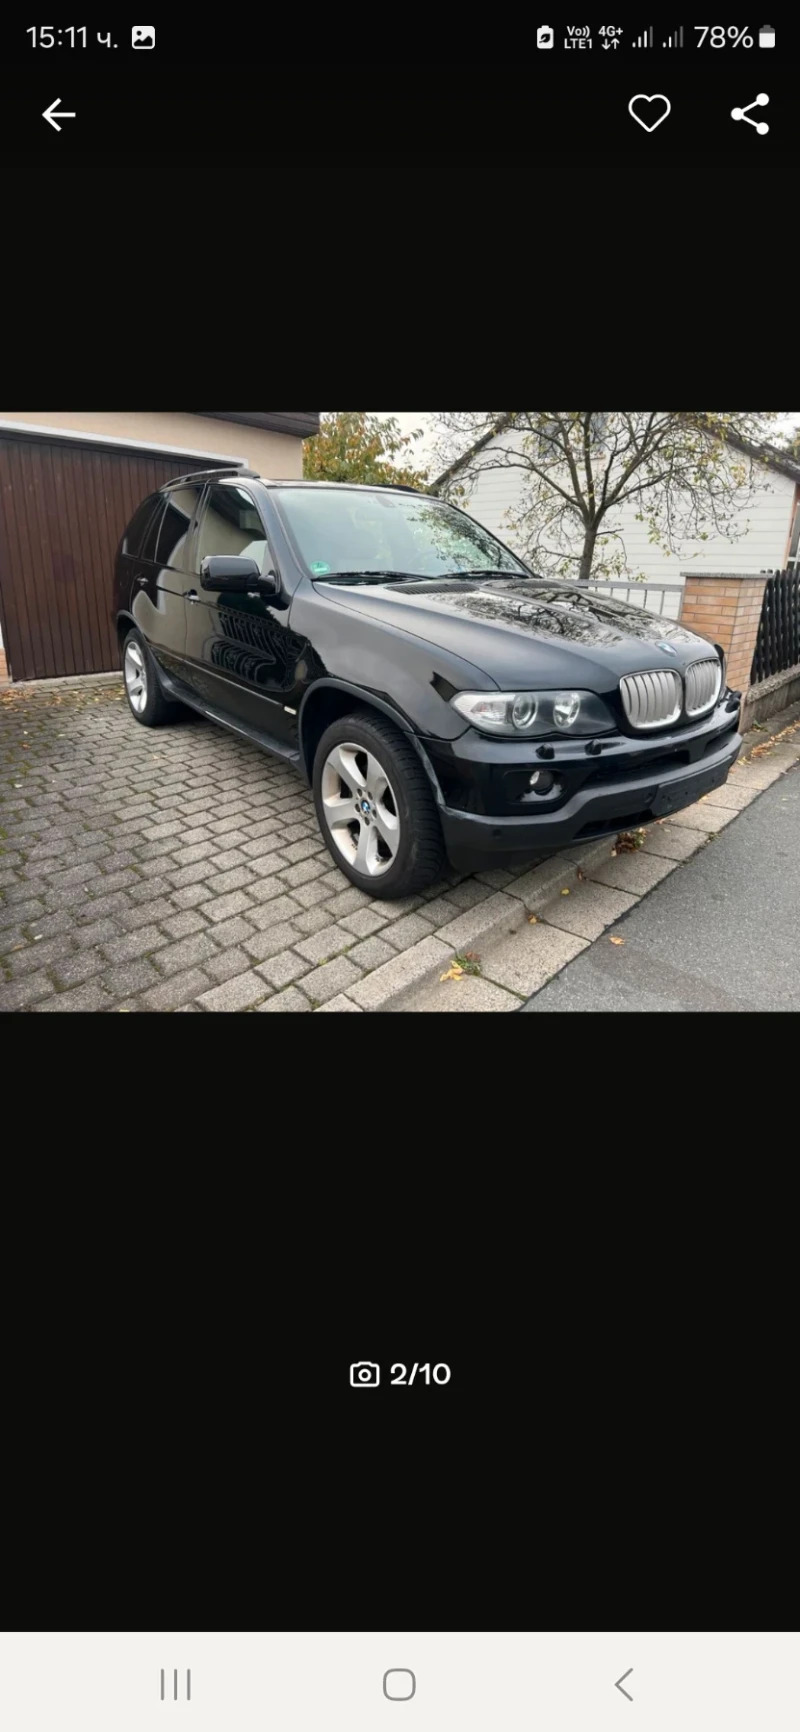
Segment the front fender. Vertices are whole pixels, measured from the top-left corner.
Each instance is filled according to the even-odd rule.
[[[412,743],[424,768],[438,805],[444,807],[444,800],[437,776],[425,748],[407,718],[396,708],[385,700],[344,679],[331,676],[319,679],[308,689],[303,698],[298,715],[298,737],[302,761],[308,782],[311,783],[313,767],[307,745],[304,721],[308,714],[308,704],[324,690],[335,690],[351,696],[362,706],[374,709],[385,715],[394,725],[401,729]]]

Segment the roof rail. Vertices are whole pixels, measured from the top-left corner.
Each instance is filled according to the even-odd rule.
[[[401,491],[413,494],[419,494],[424,492],[424,489],[404,484],[389,481],[369,484],[380,488],[385,488],[395,491]]]
[[[258,474],[244,466],[237,465],[221,466],[209,469],[197,470],[178,476],[170,478],[168,482],[164,483],[161,490],[200,480],[215,479],[233,475],[238,477],[259,478]]]

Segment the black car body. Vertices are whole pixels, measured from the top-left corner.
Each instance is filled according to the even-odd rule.
[[[322,832],[337,864],[374,896],[405,896],[441,869],[442,848],[461,871],[525,860],[670,814],[723,783],[740,750],[738,695],[727,691],[722,652],[680,625],[580,586],[543,581],[464,512],[409,490],[267,480],[239,471],[183,477],[143,503],[123,539],[117,558],[114,613],[123,648],[130,706],[139,721],[165,720],[170,702],[186,703],[292,762],[313,783]]]

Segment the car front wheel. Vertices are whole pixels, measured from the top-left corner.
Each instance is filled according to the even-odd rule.
[[[440,822],[428,778],[411,741],[387,720],[360,710],[333,723],[322,736],[315,756],[313,780],[315,804],[321,831],[335,863],[356,886],[375,898],[393,900],[411,895],[433,883],[440,876],[445,858]]]

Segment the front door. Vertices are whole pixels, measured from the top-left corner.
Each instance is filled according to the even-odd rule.
[[[288,631],[289,596],[253,593],[219,594],[203,589],[199,578],[203,559],[217,554],[255,559],[262,573],[276,569],[259,509],[249,489],[235,481],[209,486],[194,539],[192,586],[187,605],[186,678],[209,706],[284,742],[296,738],[296,693],[298,681],[298,660],[305,646]]]

